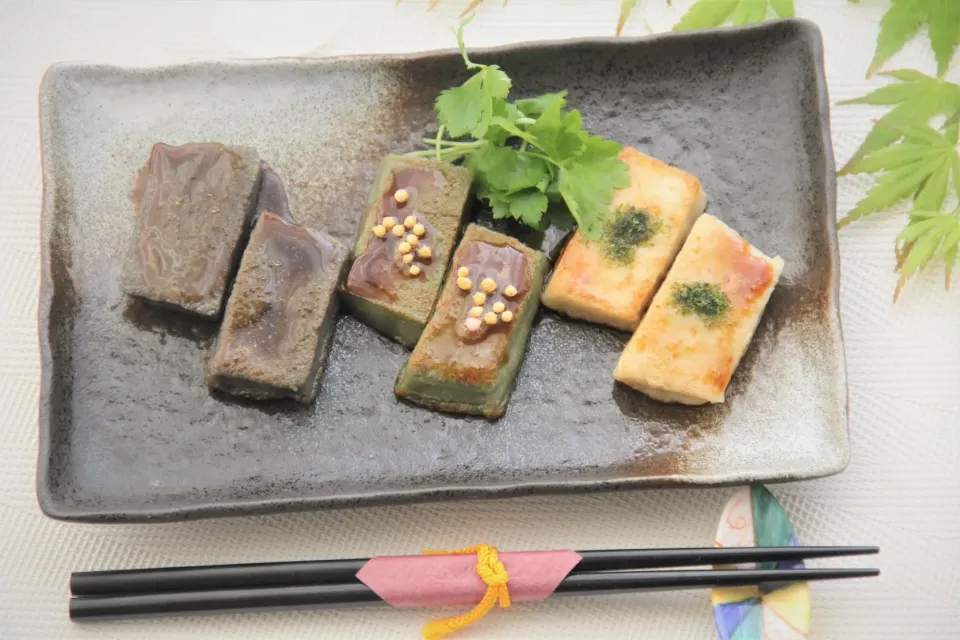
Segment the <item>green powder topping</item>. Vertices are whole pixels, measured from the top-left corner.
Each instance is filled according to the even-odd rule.
[[[606,224],[603,235],[603,239],[606,257],[613,261],[624,264],[630,264],[634,260],[636,247],[644,245],[660,230],[662,223],[657,217],[645,210],[630,207],[620,209],[613,214],[613,219]]]
[[[704,282],[678,284],[674,285],[673,299],[683,315],[697,314],[709,327],[717,324],[731,307],[730,299],[717,285]]]

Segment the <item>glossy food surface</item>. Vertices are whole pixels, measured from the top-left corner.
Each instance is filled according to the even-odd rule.
[[[449,258],[456,244],[466,207],[472,176],[468,170],[437,161],[388,156],[381,165],[360,224],[354,257],[344,288],[347,306],[354,315],[382,333],[412,348],[429,318],[441,287]]]
[[[346,250],[322,233],[286,221],[277,214],[266,212],[260,216],[243,256],[209,368],[208,384],[230,393],[257,398],[291,397],[306,402],[312,401],[317,389],[317,375],[322,371],[331,338],[337,306],[336,290],[346,257]]]
[[[396,394],[429,408],[498,417],[504,413],[516,373],[523,359],[531,324],[537,312],[543,280],[548,262],[544,255],[527,247],[517,240],[471,224],[454,255],[446,283],[433,315],[397,381]]]

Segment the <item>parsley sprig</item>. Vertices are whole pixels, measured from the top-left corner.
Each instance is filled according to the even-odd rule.
[[[495,219],[513,218],[531,227],[543,229],[551,224],[568,227],[570,215],[586,238],[597,238],[602,232],[602,222],[608,211],[615,190],[630,185],[628,167],[619,158],[620,144],[584,131],[580,111],[567,108],[566,90],[513,101],[507,101],[513,82],[499,66],[475,63],[467,56],[462,29],[469,19],[461,23],[455,33],[466,69],[475,72],[462,85],[442,91],[435,104],[439,125],[436,137],[422,140],[432,148],[409,154],[451,162],[460,161],[474,172],[478,197],[488,202]]]

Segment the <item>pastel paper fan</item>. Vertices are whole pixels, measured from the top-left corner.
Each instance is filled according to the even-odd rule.
[[[715,588],[711,594],[719,640],[802,640],[808,637],[810,624],[811,604],[809,588],[806,582],[764,584],[756,587]],[[738,488],[731,497],[722,515],[714,544],[719,547],[782,546],[799,546],[799,541],[786,512],[770,491],[761,485]],[[745,568],[775,568],[784,569],[804,566],[802,562],[776,562],[741,566]]]

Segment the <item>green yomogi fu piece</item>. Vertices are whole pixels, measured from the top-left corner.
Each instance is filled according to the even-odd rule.
[[[354,315],[373,328],[407,347],[415,345],[432,311],[442,284],[448,262],[460,230],[472,181],[471,171],[442,162],[389,155],[381,166],[362,220],[355,249],[355,259],[343,288],[344,302]]]
[[[333,334],[337,307],[337,287],[345,269],[347,250],[324,234],[288,221],[276,213],[265,212],[260,215],[243,256],[238,274],[226,308],[223,322],[208,368],[208,385],[229,393],[259,399],[290,397],[307,404],[315,398]]]
[[[449,274],[434,313],[396,383],[395,394],[434,410],[484,415],[490,419],[503,416],[516,374],[523,358],[531,326],[538,309],[544,277],[549,265],[546,256],[513,238],[472,224],[466,232],[453,258]]]

